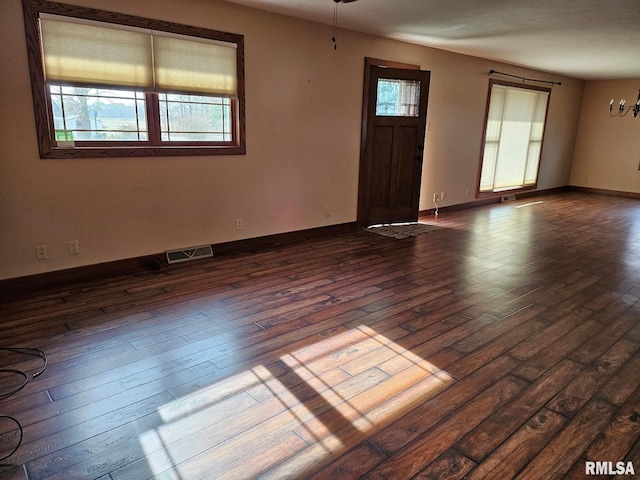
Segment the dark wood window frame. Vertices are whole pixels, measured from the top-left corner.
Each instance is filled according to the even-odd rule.
[[[38,144],[41,158],[84,158],[107,157],[175,156],[244,155],[246,151],[244,59],[244,36],[197,27],[54,2],[43,0],[23,0],[23,8]],[[45,76],[39,28],[39,17],[41,13],[59,15],[122,25],[131,26],[232,43],[236,45],[237,65],[237,98],[232,100],[231,105],[233,123],[232,142],[193,143],[189,142],[163,142],[159,140],[160,133],[156,129],[158,112],[157,93],[146,93],[149,135],[150,140],[146,142],[79,142],[72,148],[58,146],[55,138],[51,98]]]

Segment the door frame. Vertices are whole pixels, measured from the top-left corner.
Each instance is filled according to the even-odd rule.
[[[366,220],[368,217],[368,206],[363,201],[366,184],[365,180],[366,176],[366,160],[368,133],[368,118],[369,100],[368,96],[370,85],[370,71],[372,66],[410,70],[420,70],[420,65],[408,64],[369,57],[365,57],[364,79],[363,90],[363,101],[361,127],[361,138],[359,168],[358,196],[357,223],[358,227],[368,226]]]

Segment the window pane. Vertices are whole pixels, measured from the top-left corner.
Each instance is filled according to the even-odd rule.
[[[189,95],[169,94],[159,94],[159,99],[161,123],[161,141],[223,142],[232,140],[231,111],[231,101],[227,98]]]
[[[420,86],[420,82],[413,80],[385,79],[379,78],[377,86],[376,116],[419,117]]]
[[[144,96],[143,92],[114,90],[54,85],[50,87],[55,131],[65,130],[71,132],[73,141],[144,141],[148,138],[145,109]]]
[[[492,88],[486,127],[484,151],[480,182],[480,191],[502,191],[535,184],[537,180],[537,173],[541,150],[541,142],[544,129],[548,92],[494,84]]]
[[[538,94],[537,97],[531,135],[531,138],[537,140],[541,140],[543,135],[545,119],[547,102],[547,95]]]
[[[505,90],[501,88],[497,89],[492,89],[490,105],[486,128],[486,137],[487,141],[499,141],[505,100]]]
[[[486,142],[485,145],[481,176],[480,191],[493,191],[493,183],[495,175],[495,171],[498,149],[498,142]]]
[[[63,113],[62,98],[59,87],[51,87],[51,95],[52,107],[54,123],[54,128],[56,131],[61,130],[66,130],[64,115]],[[54,93],[55,90],[58,93]]]
[[[532,184],[536,183],[539,160],[541,152],[541,142],[531,142],[529,152],[527,165],[525,175],[525,185]]]

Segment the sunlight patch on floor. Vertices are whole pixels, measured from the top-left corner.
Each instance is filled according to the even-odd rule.
[[[528,207],[541,204],[544,202],[542,201],[534,201],[536,202],[532,202],[516,206],[517,209]]]
[[[196,392],[168,404],[163,405],[158,411],[161,417],[164,422],[171,422],[190,415],[198,411],[217,404],[227,398],[243,392],[259,383],[265,382],[274,377],[273,373],[263,366],[258,364],[258,366],[226,378],[210,386],[204,387]]]
[[[418,404],[442,390],[455,380],[435,365],[370,327],[364,325],[281,355],[277,363],[256,366],[205,387],[159,408],[158,413],[162,423],[158,428],[143,433],[139,437],[151,474],[185,479],[221,475],[246,463],[246,474],[252,476],[272,469],[276,476],[294,469],[307,468],[338,452],[355,445],[373,432],[382,428]],[[290,444],[290,451],[278,453],[281,442]],[[255,458],[255,450],[271,452]],[[349,370],[360,366],[363,371]],[[296,453],[295,461],[288,457]]]

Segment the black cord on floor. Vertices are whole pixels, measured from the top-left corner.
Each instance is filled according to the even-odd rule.
[[[27,384],[29,376],[24,372],[19,370],[11,369],[0,369],[0,373],[6,373],[18,375],[23,377],[23,381],[21,385],[7,392],[0,392],[0,401],[13,395],[23,388]]]
[[[47,366],[48,362],[46,354],[37,348],[22,348],[0,347],[0,351],[6,351],[14,353],[23,354],[40,357],[43,361],[43,367],[31,376],[35,378],[43,373]],[[29,377],[24,371],[13,369],[0,369],[0,373],[6,373],[16,375],[23,377],[22,383],[10,391],[4,392],[0,392],[0,400],[6,399],[21,390],[28,382]],[[17,426],[19,433],[19,438],[17,444],[10,453],[0,458],[0,463],[13,455],[21,445],[23,436],[23,430],[21,425],[17,419],[9,415],[0,414],[0,419],[5,418],[15,423]]]
[[[46,354],[37,348],[15,347],[0,347],[0,351],[7,351],[15,353],[37,356],[43,359],[43,367],[37,372],[33,374],[33,379],[43,373],[46,368],[48,363]]]
[[[13,455],[17,451],[20,446],[22,442],[23,434],[23,430],[21,424],[13,417],[8,415],[0,414],[0,419],[4,418],[8,419],[12,421],[17,425],[19,432],[19,438],[17,443],[15,447],[6,455],[0,458],[0,462],[4,461]]]

